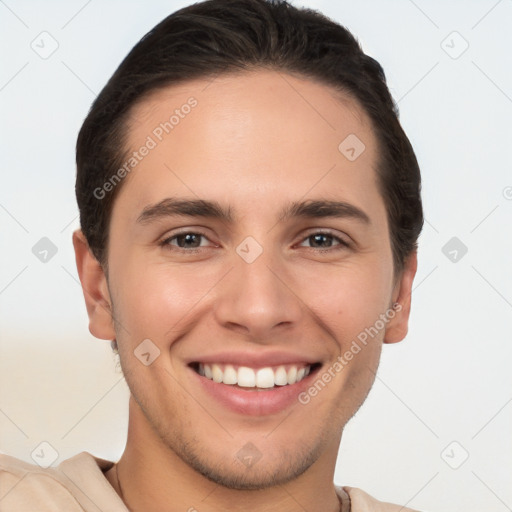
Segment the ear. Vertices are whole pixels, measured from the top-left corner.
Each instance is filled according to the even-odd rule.
[[[408,331],[408,323],[411,306],[411,297],[413,281],[417,270],[417,251],[414,251],[407,259],[403,270],[393,292],[393,303],[399,304],[395,310],[395,316],[389,322],[386,328],[384,339],[384,343],[394,343],[402,341],[405,337]]]
[[[107,280],[102,267],[91,251],[86,239],[81,230],[76,230],[73,234],[73,243],[77,268],[86,304],[89,321],[89,330],[94,337],[101,339],[108,340],[112,340],[116,338],[112,317],[111,300],[107,284]]]

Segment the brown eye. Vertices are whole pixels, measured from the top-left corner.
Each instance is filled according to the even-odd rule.
[[[161,242],[161,246],[168,246],[175,247],[186,250],[189,249],[196,249],[205,246],[201,243],[203,239],[207,240],[206,236],[201,233],[193,232],[185,232],[167,238]]]
[[[307,240],[310,244],[310,248],[322,248],[326,249],[337,248],[341,248],[348,247],[348,243],[347,243],[342,239],[330,233],[318,232],[319,233],[314,233],[305,238],[303,243]]]

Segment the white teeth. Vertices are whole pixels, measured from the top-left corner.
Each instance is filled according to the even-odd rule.
[[[223,376],[222,383],[232,385],[237,384],[238,379],[237,375],[237,371],[234,369],[232,365],[226,365]]]
[[[256,387],[263,388],[270,388],[274,387],[274,372],[272,368],[266,367],[268,368],[263,368],[258,370],[256,374]]]
[[[242,387],[255,387],[256,383],[256,378],[254,370],[250,368],[246,367],[240,367],[238,370],[238,385]]]
[[[266,389],[278,386],[290,385],[300,381],[310,373],[311,367],[310,365],[298,367],[297,365],[292,365],[286,370],[285,366],[281,365],[276,368],[266,367],[255,370],[249,367],[242,366],[237,369],[232,365],[210,364],[199,363],[198,368],[198,373],[215,382],[230,385],[237,385],[241,387]]]
[[[223,373],[221,369],[218,364],[213,364],[212,367],[212,375],[213,381],[219,383],[223,381]]]
[[[288,384],[292,384],[296,383],[297,379],[297,368],[294,366],[293,366],[288,370],[287,377]]]
[[[274,379],[275,385],[279,385],[282,386],[287,384],[287,374],[286,370],[284,366],[279,366],[276,371],[274,377]]]

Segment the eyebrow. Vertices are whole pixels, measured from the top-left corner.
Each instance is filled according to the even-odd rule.
[[[197,199],[167,198],[157,203],[145,207],[137,219],[137,223],[147,223],[171,216],[186,216],[216,219],[231,224],[236,220],[231,207],[225,208],[216,201]],[[293,218],[348,218],[357,220],[367,225],[371,224],[370,218],[364,211],[352,204],[342,201],[318,200],[291,202],[283,208],[278,216],[278,223]]]

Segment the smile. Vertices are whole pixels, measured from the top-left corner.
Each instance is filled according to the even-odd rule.
[[[192,380],[204,394],[204,398],[212,399],[212,407],[218,407],[223,411],[230,411],[239,415],[259,417],[281,413],[300,404],[297,397],[308,388],[321,370],[323,363],[307,356],[274,350],[262,352],[243,352],[227,351],[204,355],[202,360],[189,360],[187,364]]]
[[[242,388],[269,389],[279,386],[285,386],[292,385],[301,381],[310,374],[311,370],[315,368],[317,365],[306,364],[302,363],[286,365],[281,365],[273,367],[269,366],[260,368],[252,368],[248,366],[238,366],[230,364],[216,364],[196,363],[191,367],[200,375],[215,382]]]

